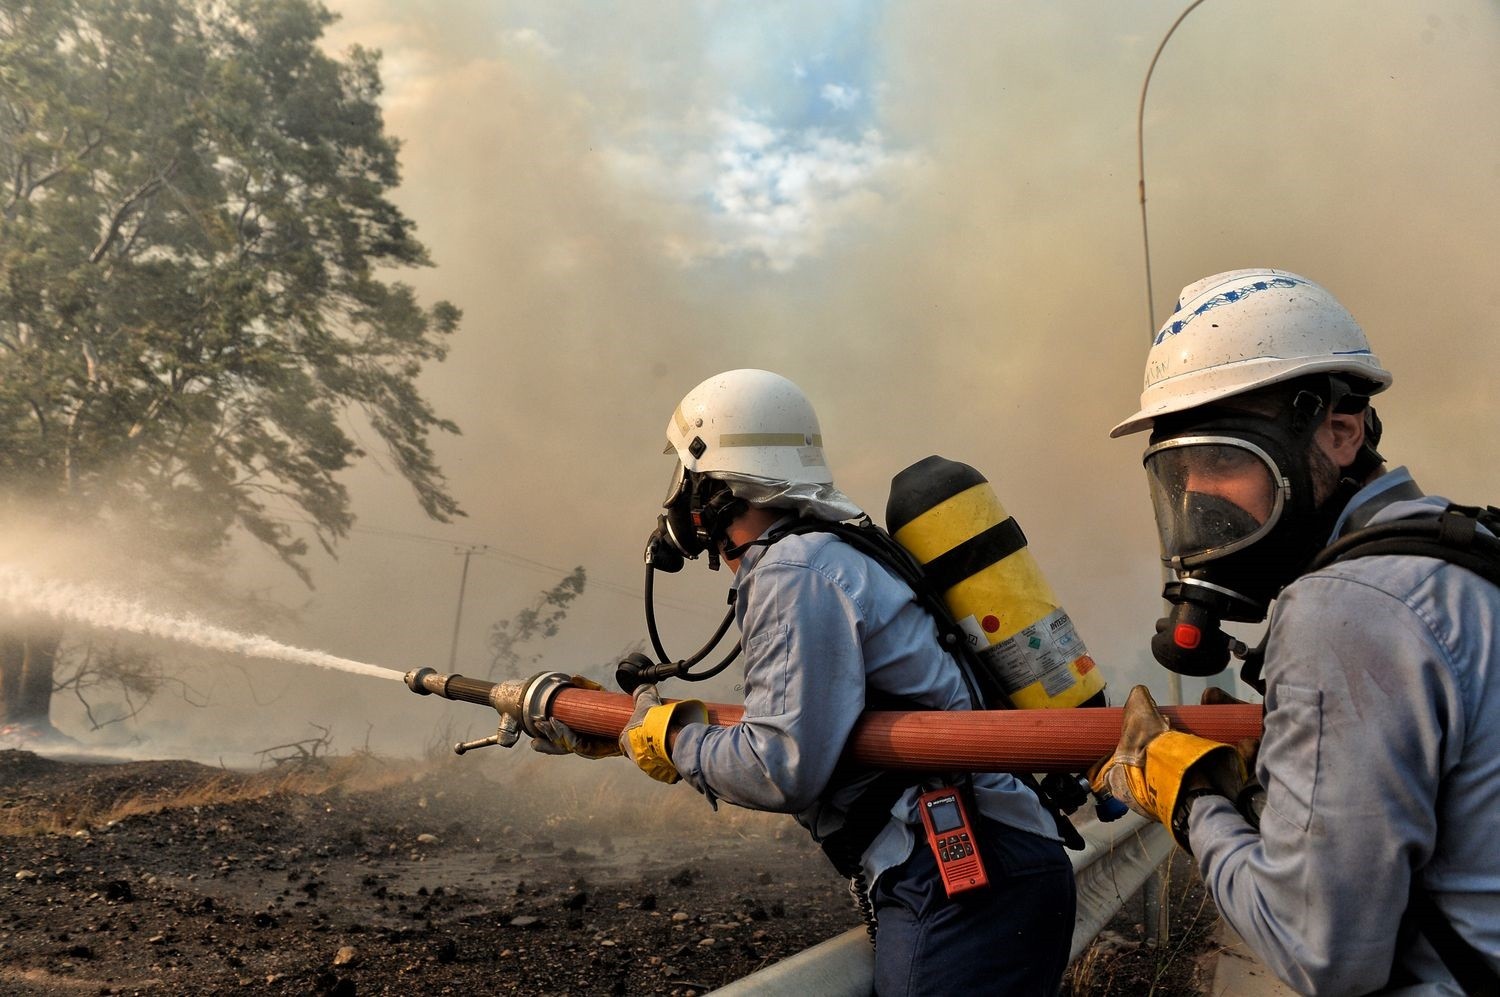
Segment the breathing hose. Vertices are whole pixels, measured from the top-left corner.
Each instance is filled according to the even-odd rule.
[[[654,604],[654,575],[657,569],[656,554],[660,547],[658,534],[653,534],[647,548],[645,581],[643,595],[648,636],[658,659],[654,662],[639,653],[629,655],[617,668],[616,681],[628,693],[641,683],[652,683],[668,678],[678,678],[688,681],[702,681],[720,674],[740,655],[742,645],[737,640],[725,658],[710,668],[695,673],[691,668],[708,656],[724,637],[733,621],[735,589],[730,590],[729,607],[716,630],[699,650],[686,659],[673,661],[665,650],[657,626]]]

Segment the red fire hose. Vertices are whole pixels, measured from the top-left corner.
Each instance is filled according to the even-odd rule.
[[[1095,708],[976,711],[865,712],[852,733],[844,751],[853,761],[878,768],[929,771],[1077,772],[1112,753],[1119,740],[1123,709]],[[617,739],[633,713],[633,701],[629,695],[577,688],[564,673],[541,673],[526,680],[496,683],[421,668],[405,674],[405,682],[413,692],[494,707],[501,715],[501,727],[495,736],[455,747],[459,753],[488,744],[513,744],[535,719],[554,717],[580,733]],[[1261,737],[1262,707],[1255,705],[1163,707],[1172,728],[1226,743]],[[731,725],[742,720],[742,707],[707,703],[712,724]]]
[[[1114,752],[1120,734],[1123,709],[1103,707],[1070,709],[963,712],[866,712],[855,728],[845,751],[854,760],[874,767],[909,770],[1046,772],[1079,771]],[[633,703],[628,695],[568,687],[560,689],[551,701],[550,714],[579,732],[617,738],[632,715]],[[1225,743],[1261,736],[1262,707],[1256,705],[1162,707],[1173,728]],[[725,726],[740,721],[744,711],[740,707],[708,703],[711,722]]]

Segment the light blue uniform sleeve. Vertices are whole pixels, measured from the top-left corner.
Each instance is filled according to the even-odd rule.
[[[1448,650],[1422,617],[1402,600],[1351,575],[1317,573],[1300,580],[1284,592],[1273,616],[1268,647],[1265,729],[1256,769],[1268,796],[1258,834],[1224,800],[1204,799],[1191,813],[1190,838],[1201,873],[1223,915],[1278,977],[1302,994],[1362,994],[1385,985],[1391,971],[1399,923],[1408,902],[1413,869],[1428,863],[1437,841],[1438,788],[1442,773],[1456,764],[1454,744],[1463,744],[1465,717]]]
[[[864,642],[864,617],[852,594],[838,580],[815,565],[779,562],[758,565],[739,596],[747,611],[740,625],[747,636],[744,649],[744,722],[724,728],[690,724],[680,731],[672,751],[673,762],[683,779],[708,797],[759,810],[799,814],[810,807],[824,790],[864,703],[865,663],[861,649]]]

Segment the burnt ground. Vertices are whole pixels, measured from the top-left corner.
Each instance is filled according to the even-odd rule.
[[[645,817],[613,805],[611,792],[563,794],[506,807],[508,788],[483,778],[461,760],[422,766],[361,757],[305,760],[260,773],[236,773],[181,761],[113,763],[52,761],[26,751],[0,750],[0,992],[11,994],[408,994],[413,993],[698,994],[858,925],[846,891],[819,852],[789,818],[731,810],[712,813],[692,794]],[[1074,994],[1198,993],[1194,955],[1204,949],[1213,915],[1191,899],[1191,874],[1176,885],[1189,899],[1172,907],[1183,923],[1171,949],[1139,946],[1139,907],[1129,906],[1074,969]]]

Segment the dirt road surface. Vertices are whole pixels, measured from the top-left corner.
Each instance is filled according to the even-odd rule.
[[[297,762],[259,773],[234,772],[182,761],[112,763],[52,760],[21,749],[0,751],[0,994],[45,994],[700,994],[859,924],[844,885],[792,819],[725,808],[714,814],[691,792],[676,786],[664,805],[626,807],[608,782],[591,796],[540,791],[521,799],[513,785],[492,782],[466,761],[396,764],[365,756]],[[1163,976],[1160,954],[1143,958],[1126,911],[1108,934],[1112,944],[1082,961],[1089,977],[1074,993],[1127,993],[1145,977],[1163,994],[1194,992],[1190,958]]]
[[[230,773],[187,762],[65,763],[14,750],[0,756],[0,992],[15,994],[408,994],[413,993],[698,994],[858,923],[842,885],[804,834],[786,818],[683,807],[670,829],[608,812],[584,816],[577,800],[557,800],[552,808],[506,807],[504,788],[442,767],[410,779],[376,762],[324,762],[260,774]]]

